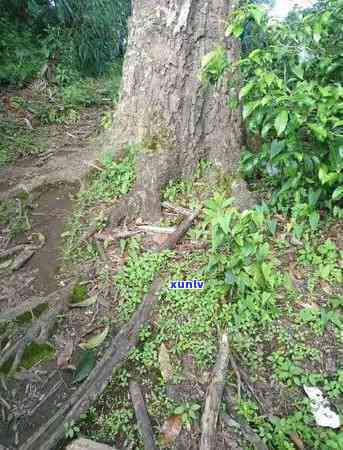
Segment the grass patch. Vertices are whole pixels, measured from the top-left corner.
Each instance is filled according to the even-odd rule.
[[[37,128],[32,130],[26,127],[23,121],[16,120],[12,118],[0,118],[0,132],[2,139],[0,145],[0,168],[12,162],[20,157],[41,153],[43,151],[47,149],[47,131],[43,128]]]
[[[141,331],[139,344],[131,353],[126,367],[119,372],[100,399],[81,424],[81,429],[94,438],[101,439],[113,445],[133,443],[140,445],[131,404],[126,396],[128,379],[138,377],[144,385],[147,395],[147,405],[157,437],[165,419],[177,411],[193,411],[186,402],[177,403],[169,398],[166,384],[161,374],[158,355],[162,342],[167,346],[174,372],[173,383],[185,382],[182,366],[183,358],[190,354],[194,357],[196,373],[199,379],[213,366],[217,351],[218,327],[229,329],[231,348],[259,394],[268,401],[268,409],[272,420],[267,417],[255,400],[244,393],[239,404],[239,415],[247,420],[269,447],[282,450],[295,448],[289,436],[296,432],[308,448],[338,449],[342,444],[340,434],[332,430],[317,428],[302,389],[303,384],[319,387],[342,415],[343,372],[339,365],[332,371],[327,353],[342,346],[342,297],[339,293],[342,273],[340,262],[342,255],[330,234],[330,227],[323,228],[321,235],[314,235],[309,228],[301,245],[292,244],[293,237],[289,233],[281,246],[279,234],[287,233],[288,221],[278,222],[276,229],[267,222],[273,219],[266,210],[257,210],[247,215],[234,214],[229,230],[222,217],[232,211],[217,199],[217,205],[210,204],[197,229],[202,229],[202,238],[211,241],[212,251],[208,253],[197,251],[181,258],[171,251],[163,255],[130,253],[125,267],[114,278],[120,293],[118,315],[123,323],[127,321],[148,289],[154,274],[161,271],[167,274],[166,285],[151,325]],[[176,291],[167,289],[170,279],[195,279],[206,281],[203,291]],[[299,282],[301,277],[305,280],[312,280],[304,290]],[[302,274],[297,266],[307,268]],[[232,381],[235,375],[232,371],[228,377]]]
[[[6,200],[0,203],[0,227],[7,233],[11,239],[16,237],[21,234],[31,229],[31,211],[28,204],[28,199],[24,195],[22,199],[10,200]]]
[[[89,181],[89,187],[80,193],[78,205],[74,211],[73,215],[63,235],[65,240],[65,255],[66,261],[76,263],[92,259],[98,255],[96,247],[93,242],[87,242],[81,246],[79,245],[80,239],[84,232],[88,229],[91,221],[95,221],[99,230],[106,224],[103,213],[103,208],[129,192],[133,185],[135,178],[135,148],[129,148],[126,157],[122,160],[118,162],[113,160],[113,156],[109,154],[104,158],[101,171],[96,173]]]

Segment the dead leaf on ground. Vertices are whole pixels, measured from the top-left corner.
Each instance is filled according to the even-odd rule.
[[[171,380],[171,379],[173,375],[173,369],[170,361],[170,357],[167,349],[165,345],[165,344],[162,343],[160,347],[159,356],[159,363],[161,372],[164,380],[167,381]]]
[[[182,428],[182,419],[180,415],[176,416],[172,416],[168,418],[167,418],[162,427],[161,432],[163,436],[163,441],[165,445],[171,444],[177,437],[180,433]]]
[[[168,235],[160,233],[159,234],[155,234],[152,236],[152,240],[159,245],[161,245],[166,242],[167,238],[168,240]]]
[[[319,285],[320,283],[320,288],[326,293],[330,295],[332,294],[332,289],[330,285],[325,281],[324,280],[320,280]]]
[[[57,361],[57,367],[61,369],[70,368],[70,362],[73,352],[74,348],[74,344],[72,340],[70,340],[65,343],[64,347],[61,352],[58,356]]]
[[[89,339],[88,341],[80,343],[79,346],[84,350],[91,350],[99,346],[103,343],[107,336],[109,331],[109,326],[106,326],[102,332]]]

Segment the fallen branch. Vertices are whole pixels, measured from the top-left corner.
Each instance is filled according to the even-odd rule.
[[[98,395],[102,393],[110,381],[114,372],[121,367],[126,360],[130,352],[136,345],[139,339],[139,333],[143,326],[147,324],[151,318],[152,312],[158,300],[165,281],[162,277],[156,275],[149,292],[143,299],[141,304],[130,320],[119,332],[112,340],[110,345],[89,376],[85,381],[69,398],[59,409],[56,414],[43,424],[23,445],[18,448],[21,450],[45,450],[53,448],[64,435],[64,424],[79,420],[81,414],[88,410],[90,406]],[[192,222],[199,212],[192,214],[192,219],[188,218],[180,225],[173,236],[174,241],[181,238],[187,231],[190,227]],[[162,245],[161,250],[169,248],[170,242]]]
[[[141,328],[150,318],[153,309],[159,297],[164,281],[161,277],[157,277],[153,283],[149,293],[144,298],[142,303],[127,325],[123,327],[113,340],[110,346],[88,378],[75,392],[69,399],[57,412],[53,417],[49,420],[20,447],[20,450],[46,450],[54,447],[64,433],[64,423],[69,423],[73,421],[77,421],[82,413],[86,411],[99,394],[101,394],[111,379],[113,372],[122,366],[126,359],[130,351],[134,348],[138,341]]]
[[[191,210],[181,207],[171,204],[173,203],[167,202],[162,202],[161,205],[163,208],[168,209],[184,216],[188,216],[192,214],[192,210]]]
[[[155,442],[151,424],[145,404],[141,389],[138,383],[132,380],[129,385],[129,389],[131,397],[135,412],[139,430],[141,434],[144,444],[145,450],[157,450]]]
[[[200,450],[214,450],[216,443],[216,429],[220,407],[224,389],[226,376],[228,371],[229,355],[228,335],[225,331],[221,336],[219,350],[216,364],[214,370],[212,381],[208,388],[205,402],[205,406],[201,421],[202,427],[202,432],[200,444]]]
[[[114,241],[118,239],[124,239],[141,234],[144,232],[141,230],[118,230],[120,231],[116,231],[109,233],[99,233],[95,236],[98,240],[107,241]]]
[[[168,249],[170,250],[174,249],[177,243],[187,232],[196,218],[197,218],[200,213],[200,210],[196,210],[189,216],[185,218],[183,222],[179,225],[174,233],[170,235],[166,241],[162,244],[159,246],[158,250],[160,251]]]
[[[154,233],[167,234],[171,234],[175,233],[176,229],[175,227],[163,227],[147,225],[139,225],[138,228],[140,230],[147,233]]]
[[[2,251],[0,253],[0,258],[3,258],[10,257],[17,253],[21,251],[25,248],[25,245],[23,243],[22,245],[18,245]]]
[[[298,450],[305,450],[305,447],[303,442],[299,436],[296,432],[292,432],[288,434],[291,440]]]
[[[232,421],[236,422],[237,426],[239,426],[240,430],[244,437],[251,445],[255,450],[268,450],[268,448],[261,438],[257,434],[243,418],[233,413],[231,409],[229,415],[222,414],[221,417],[223,421],[228,427],[232,427]],[[226,388],[224,391],[224,398],[230,397],[230,403],[231,405],[233,400]]]
[[[32,258],[36,251],[37,250],[31,247],[27,247],[16,257],[11,266],[11,270],[13,271],[17,271],[18,270],[22,267]]]

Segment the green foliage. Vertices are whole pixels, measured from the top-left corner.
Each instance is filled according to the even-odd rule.
[[[0,21],[0,85],[5,84],[12,84],[22,86],[28,80],[30,80],[36,76],[42,67],[47,62],[48,54],[46,47],[37,43],[37,36],[31,30],[26,27],[22,29],[16,28],[11,21],[1,16]]]
[[[116,57],[121,54],[126,45],[127,29],[127,19],[131,8],[129,0],[93,0],[86,2],[81,2],[78,0],[56,0],[56,6],[58,19],[64,26],[72,30],[71,36],[76,53],[80,68],[84,71],[91,75],[97,75],[103,73],[109,63],[113,62]]]
[[[243,104],[243,117],[250,133],[259,137],[262,143],[259,151],[246,151],[242,159],[242,168],[247,177],[261,177],[274,188],[272,204],[288,212],[296,205],[301,221],[308,220],[314,230],[319,222],[318,208],[326,208],[341,216],[343,172],[343,89],[341,81],[343,42],[343,6],[340,0],[329,0],[321,3],[321,11],[310,11],[294,14],[285,22],[270,20],[260,7],[250,4],[234,12],[227,28],[227,36],[240,37],[249,23],[252,34],[265,36],[263,41],[256,40],[255,47],[251,47],[236,64],[232,63],[230,68],[233,74],[239,68],[243,77],[243,84],[238,98]]]
[[[31,217],[30,210],[27,203],[27,198],[18,199],[16,200],[5,200],[0,203],[0,227],[8,231],[9,238],[13,239],[22,233],[31,229],[31,225],[30,221]]]
[[[93,242],[87,242],[84,247],[79,245],[80,238],[90,224],[85,220],[90,217],[90,208],[100,202],[110,202],[123,195],[127,194],[133,185],[135,178],[135,157],[136,149],[133,147],[129,147],[125,158],[120,161],[113,161],[113,154],[106,154],[103,160],[103,169],[97,172],[89,182],[89,189],[80,192],[79,200],[79,204],[67,226],[67,228],[63,236],[65,239],[65,254],[66,258],[77,261],[93,258],[98,254]],[[97,224],[98,229],[102,229],[105,224],[104,218],[101,211],[97,214],[93,212],[91,216],[92,220]]]
[[[0,2],[0,11],[1,15],[0,24],[0,84],[8,84],[20,86],[38,76],[48,60],[54,67],[55,72],[52,81],[65,85],[70,83],[84,76],[99,76],[110,70],[114,61],[123,54],[127,39],[127,19],[131,9],[130,0],[94,0],[83,2],[76,0],[57,0],[53,2],[46,0],[26,0],[10,2]]]

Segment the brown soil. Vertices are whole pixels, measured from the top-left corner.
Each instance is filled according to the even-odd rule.
[[[17,245],[37,242],[37,236],[45,243],[35,251],[32,258],[17,271],[12,272],[10,266],[0,269],[0,314],[9,308],[15,307],[35,297],[45,297],[58,289],[66,283],[66,274],[61,275],[60,270],[62,259],[62,235],[65,224],[72,210],[76,192],[100,155],[100,146],[96,141],[96,110],[87,110],[82,113],[79,126],[50,126],[48,150],[37,156],[18,160],[11,166],[0,170],[0,201],[12,198],[22,198],[23,193],[30,208],[30,230],[14,239],[9,239],[6,227],[0,227],[0,239],[1,251]],[[11,378],[3,377],[0,372],[0,448],[10,450],[20,448],[33,431],[45,422],[58,406],[66,400],[74,388],[72,384],[72,372],[67,370],[63,371],[56,369],[56,357],[49,362],[35,365],[30,369],[22,369]],[[50,341],[55,347],[57,357],[65,347],[67,339],[75,343],[84,331],[81,314],[73,309],[73,320],[55,330]],[[13,336],[1,342],[1,327],[0,330],[0,355],[12,342]],[[37,404],[49,393],[51,394],[46,402],[36,409]],[[24,327],[19,327],[18,336],[24,333]],[[72,363],[77,363],[78,357],[76,353]],[[84,317],[87,310],[82,312]],[[0,262],[5,262],[5,257]]]

